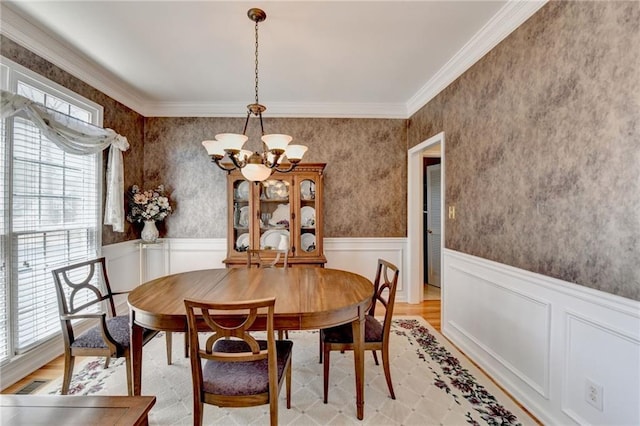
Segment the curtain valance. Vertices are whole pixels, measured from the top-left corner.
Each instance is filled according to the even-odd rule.
[[[34,123],[46,137],[64,151],[70,153],[80,155],[88,155],[98,153],[110,146],[106,176],[106,197],[104,219],[104,225],[112,225],[114,232],[124,232],[124,175],[122,153],[130,147],[126,137],[120,135],[111,129],[104,129],[50,109],[25,97],[2,90],[0,106],[0,117],[4,119],[22,113]]]

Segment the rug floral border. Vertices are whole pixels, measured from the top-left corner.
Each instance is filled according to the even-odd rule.
[[[427,363],[427,356],[440,367],[440,372],[429,366],[435,377],[433,384],[438,388],[450,395],[458,405],[462,405],[460,401],[461,397],[470,403],[474,410],[478,412],[481,418],[490,425],[521,425],[516,416],[501,404],[497,400],[467,369],[463,367],[459,360],[440,344],[429,328],[423,325],[418,319],[394,319],[392,330],[396,335],[405,337],[416,342],[420,346],[416,351],[419,358]],[[467,412],[466,416],[468,424],[480,425],[472,416],[471,412]]]

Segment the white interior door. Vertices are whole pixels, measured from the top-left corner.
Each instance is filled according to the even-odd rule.
[[[441,277],[440,265],[441,247],[441,168],[441,164],[427,166],[427,249],[428,263],[427,280],[428,284],[435,286],[440,287]]]

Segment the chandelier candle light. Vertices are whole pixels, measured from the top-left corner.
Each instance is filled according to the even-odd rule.
[[[256,182],[266,180],[274,171],[287,172],[293,170],[300,161],[307,150],[307,146],[299,145],[289,145],[293,137],[283,134],[271,134],[265,135],[262,117],[262,113],[266,110],[265,106],[259,103],[258,90],[258,23],[266,20],[266,14],[263,10],[256,8],[251,8],[247,14],[250,19],[255,22],[255,103],[247,105],[247,113],[244,128],[242,134],[227,133],[217,134],[214,140],[207,140],[202,142],[213,162],[221,169],[229,172],[235,169],[240,169],[245,179]],[[263,146],[262,153],[254,152],[241,148],[248,139],[246,135],[247,128],[251,115],[259,116]],[[231,159],[231,163],[221,163],[225,156]],[[284,163],[285,156],[289,164]]]

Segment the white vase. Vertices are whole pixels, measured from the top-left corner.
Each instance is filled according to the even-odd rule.
[[[143,242],[150,243],[155,243],[159,237],[159,233],[154,220],[144,221],[144,227],[141,233],[141,238]]]

